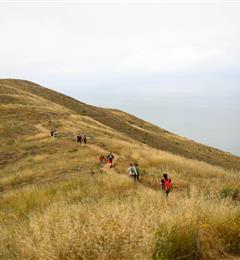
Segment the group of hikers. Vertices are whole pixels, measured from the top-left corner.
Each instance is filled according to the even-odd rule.
[[[135,182],[139,182],[140,170],[137,163],[130,163],[128,170],[128,174],[134,181]],[[164,173],[160,183],[162,191],[168,196],[168,195],[172,188],[172,183],[170,178],[169,180],[167,173]],[[111,169],[113,166],[113,161],[115,157],[114,156],[112,152],[110,152],[106,155],[108,156],[104,156],[102,153],[99,157],[99,165],[101,168],[104,167],[105,164],[108,163]],[[87,141],[87,138],[85,134],[83,133],[84,134],[77,135],[77,143],[84,144],[86,145]],[[56,129],[51,129],[50,132],[51,137],[55,138],[57,134]]]
[[[84,134],[77,135],[77,143],[84,144],[86,145],[87,141],[86,135],[83,133]]]
[[[138,166],[138,165],[139,164],[135,163],[136,164],[130,163],[130,165],[128,169],[128,173],[130,177],[132,177],[134,181],[139,181],[139,176],[140,172]]]
[[[83,133],[76,136],[77,143],[84,144],[86,145],[87,141],[87,138],[85,134]],[[53,139],[54,138],[58,135],[57,134],[56,128],[55,130],[54,128],[50,130],[50,135]]]
[[[161,188],[164,193],[168,196],[168,195],[172,188],[172,183],[170,178],[168,178],[168,174],[166,173],[164,173],[160,183],[161,183]],[[133,177],[134,182],[139,182],[140,170],[137,163],[130,163],[128,170],[128,174],[132,179]],[[113,166],[113,161],[115,157],[114,156],[111,151],[106,157],[102,154],[99,157],[99,166],[102,167],[107,163],[109,163],[111,169]]]
[[[100,167],[103,167],[107,161],[109,164],[111,169],[113,166],[113,161],[115,157],[114,156],[111,151],[106,157],[102,154],[99,156],[99,163]]]
[[[167,173],[165,173],[164,172],[163,177],[161,180],[161,188],[164,193],[168,196],[169,192],[171,191],[172,187],[171,179],[169,179]],[[139,181],[140,171],[137,163],[131,163],[128,169],[128,173],[130,177],[132,177],[134,181]]]

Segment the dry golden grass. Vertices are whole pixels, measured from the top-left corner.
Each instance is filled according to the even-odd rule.
[[[72,111],[31,93],[25,98],[26,91],[12,87],[5,88],[0,84],[0,91],[13,93],[16,103],[0,105],[0,220],[0,259],[154,259],[225,259],[233,255],[240,255],[240,206],[240,173],[181,156],[158,150],[133,139],[126,134],[117,131],[86,116],[82,116]],[[114,170],[105,171],[100,169],[97,160],[99,153],[106,153],[111,150],[117,157]],[[168,198],[160,191],[159,181],[164,171],[168,172],[173,181],[173,189]],[[129,162],[137,162],[140,167],[140,183],[134,183],[126,174]],[[76,143],[75,136],[80,132],[86,132],[89,144],[85,147]],[[49,138],[49,130],[53,127],[57,128],[58,136],[54,139]],[[145,123],[145,131],[155,131],[154,127]],[[123,117],[127,115],[114,111],[115,114]],[[134,120],[129,116],[126,120]],[[141,128],[140,124],[136,127]]]
[[[176,259],[180,257],[187,259],[213,259],[239,253],[239,246],[240,210],[236,203],[231,197],[221,198],[220,194],[223,182],[227,186],[229,177],[239,184],[239,174],[234,172],[228,172],[220,168],[160,151],[154,150],[148,146],[126,141],[101,137],[95,139],[98,144],[103,143],[117,155],[116,169],[120,174],[103,173],[98,169],[97,160],[98,151],[88,147],[81,147],[69,139],[45,139],[24,143],[24,147],[33,147],[40,152],[43,143],[47,148],[48,153],[41,152],[35,155],[29,155],[18,163],[5,168],[0,181],[2,187],[8,188],[1,198],[0,224],[1,230],[0,257],[4,259],[118,259]],[[159,190],[159,179],[166,169],[170,172],[176,187],[180,184],[186,184],[182,190],[174,189],[168,199]],[[135,184],[126,174],[127,162],[136,161],[140,164],[142,184]],[[212,188],[204,187],[208,181],[213,181]],[[21,189],[15,190],[16,184],[25,184]],[[148,188],[143,185],[152,187],[158,190]],[[149,177],[153,183],[148,183]]]
[[[163,173],[166,172],[170,175],[175,183],[175,188],[181,189],[182,185],[186,187],[190,185],[196,187],[201,190],[205,190],[219,192],[220,187],[227,186],[240,187],[240,174],[236,171],[225,170],[222,168],[217,166],[213,166],[204,162],[189,159],[166,152],[157,150],[149,147],[146,145],[136,143],[132,143],[120,140],[106,140],[107,147],[111,146],[112,151],[116,151],[120,155],[117,169],[119,173],[126,173],[127,164],[137,162],[142,170],[142,182],[149,180],[153,187],[159,187],[159,181]]]
[[[240,210],[228,200],[207,199],[192,190],[188,198],[175,192],[167,199],[162,193],[145,188],[140,185],[136,185],[129,179],[124,176],[100,174],[93,176],[82,176],[77,179],[52,186],[41,187],[37,190],[28,189],[20,192],[25,196],[20,197],[10,193],[3,198],[4,202],[14,206],[13,199],[18,200],[18,207],[12,209],[14,214],[19,213],[14,219],[9,210],[8,221],[1,219],[1,225],[6,227],[1,230],[2,244],[9,247],[0,248],[4,256],[11,256],[12,251],[20,259],[36,258],[41,259],[150,259],[154,257],[161,259],[174,259],[185,256],[189,259],[216,259],[229,253],[237,253],[239,249]],[[11,224],[16,223],[10,233],[6,226]],[[28,217],[22,213],[28,211]]]

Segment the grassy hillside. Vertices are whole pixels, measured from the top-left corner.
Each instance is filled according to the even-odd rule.
[[[240,181],[239,158],[223,152],[198,144],[175,135],[120,111],[102,109],[87,105],[29,82],[13,80],[0,80],[0,259],[220,259],[237,258],[240,253]],[[164,171],[168,172],[173,181],[173,189],[168,199],[160,190],[159,181]],[[111,170],[107,164],[102,170],[98,164],[98,155],[112,151],[116,157],[115,167]],[[140,183],[134,183],[126,174],[129,162],[138,162],[141,170]],[[84,131],[88,137],[88,143],[85,147],[76,143],[75,135]],[[55,139],[49,138],[49,131],[54,126],[59,133]],[[208,150],[206,160],[202,155]]]
[[[54,103],[63,106],[80,115],[88,116],[103,124],[108,126],[115,130],[125,134],[135,140],[150,145],[151,147],[171,152],[172,153],[181,155],[188,158],[200,160],[214,165],[218,165],[228,169],[240,169],[240,158],[229,153],[223,152],[217,149],[212,148],[178,136],[158,127],[148,123],[135,117],[120,111],[100,108],[88,105],[66,96],[28,81],[16,80],[0,80],[0,86],[3,90],[5,85],[22,90],[35,95],[36,95]],[[8,102],[5,98],[4,102]]]

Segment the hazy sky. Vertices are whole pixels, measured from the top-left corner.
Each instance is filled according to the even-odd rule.
[[[115,3],[96,1],[91,3],[0,3],[0,78],[24,78],[68,94],[81,100],[98,105],[117,107],[122,108],[157,123],[162,124],[157,113],[151,118],[157,108],[148,111],[147,106],[154,99],[156,103],[165,96],[174,102],[198,102],[198,106],[215,105],[217,99],[219,106],[229,109],[230,104],[234,104],[231,110],[240,111],[240,2],[218,2],[202,3],[195,1],[165,3],[147,2]],[[176,127],[172,127],[166,119],[163,126],[177,132],[189,134]],[[240,130],[240,125],[235,117],[234,124],[229,126]],[[127,104],[140,101],[144,103],[133,108]],[[178,114],[172,114],[167,119],[174,120]],[[235,144],[239,140],[231,140]]]
[[[47,83],[51,85],[58,84],[64,81],[78,81],[79,86],[85,83],[95,85],[118,79],[129,82],[139,78],[140,82],[155,78],[182,76],[182,75],[193,76],[201,75],[210,76],[238,76],[240,65],[240,3],[214,3],[206,4],[188,3],[153,4],[135,3],[125,4],[113,3],[90,4],[78,3],[24,3],[0,4],[0,26],[1,40],[0,57],[0,77],[13,77],[24,78]]]

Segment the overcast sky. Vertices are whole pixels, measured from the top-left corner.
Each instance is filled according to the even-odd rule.
[[[99,1],[87,3],[0,3],[0,78],[20,78],[30,80],[95,105],[120,108],[175,132],[211,145],[240,154],[240,144],[238,138],[240,127],[239,117],[240,105],[240,2],[219,2],[201,3],[197,1],[162,3],[132,1],[124,4]]]
[[[128,87],[132,83],[146,82],[153,84],[164,77],[169,78],[186,76],[191,77],[209,77],[237,77],[239,73],[240,63],[240,3],[216,3],[206,4],[188,3],[153,4],[135,3],[125,4],[113,3],[90,4],[78,3],[24,3],[0,4],[0,31],[1,35],[0,62],[0,77],[11,77],[28,79],[52,86],[59,84],[63,85],[69,81],[80,86],[87,85],[100,85],[107,86],[117,79],[123,82],[122,87]]]

